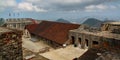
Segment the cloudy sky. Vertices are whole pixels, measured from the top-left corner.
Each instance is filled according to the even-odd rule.
[[[110,19],[119,19],[120,21],[120,0],[0,0],[0,17],[7,18],[22,18],[20,17],[27,18],[44,19],[55,20],[59,18],[63,18],[68,20],[71,19],[76,19],[88,17],[93,17],[103,19],[107,18]]]

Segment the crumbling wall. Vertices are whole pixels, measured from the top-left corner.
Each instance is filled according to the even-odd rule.
[[[101,47],[107,50],[117,52],[118,53],[119,52],[120,54],[120,40],[116,40],[111,38],[102,38],[101,40],[102,44],[101,42]]]
[[[120,34],[120,28],[115,28],[117,29],[113,29],[112,32],[113,33]]]
[[[73,37],[74,37],[74,41],[76,42],[73,44],[77,46],[81,45],[81,48],[86,48],[99,47],[100,43],[101,43],[100,40],[101,37],[92,35],[91,34],[81,33],[73,32],[69,32],[69,40],[72,41],[73,41],[72,38]],[[97,42],[99,44],[94,44],[93,41]],[[86,42],[86,40],[87,40],[87,41]],[[80,41],[81,41],[81,42],[80,43]],[[72,44],[73,43],[71,43],[71,44]]]
[[[22,51],[22,37],[21,39],[22,35],[22,32],[21,31],[17,31],[15,32],[11,32],[1,33],[0,36],[0,59],[3,60],[23,60]]]

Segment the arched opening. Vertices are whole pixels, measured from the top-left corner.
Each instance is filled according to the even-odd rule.
[[[75,37],[73,36],[71,36],[72,42],[72,44],[75,44]]]
[[[79,44],[81,44],[81,38],[78,39]]]
[[[88,48],[88,39],[85,39],[85,44]]]
[[[92,44],[93,47],[99,47],[99,42],[97,41],[93,41]]]

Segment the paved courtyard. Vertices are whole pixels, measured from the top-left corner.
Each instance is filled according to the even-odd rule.
[[[75,47],[72,45],[66,46],[68,47],[62,48],[56,49],[56,50],[51,47],[43,41],[39,41],[35,42],[31,41],[30,38],[23,38],[23,48],[27,49],[27,50],[32,52],[32,54],[28,54],[26,56],[26,52],[24,50],[24,55],[25,53],[24,57],[26,57],[28,55],[28,56],[34,54],[37,56],[38,56],[37,59],[39,56],[43,57],[42,56],[48,59],[53,60],[71,60],[77,57],[79,57],[84,54],[87,50],[88,49],[80,49],[79,47]],[[42,53],[40,53],[41,50],[45,50],[46,47],[49,47],[51,49],[48,51],[46,51]]]
[[[88,49],[81,49],[77,47],[72,46],[74,45],[70,45],[65,48],[61,48],[56,50],[53,50],[39,55],[43,55],[42,56],[51,60],[71,60],[77,57],[79,57],[84,54],[87,50]]]
[[[50,50],[54,49],[48,45],[44,42],[42,41],[34,42],[29,39],[31,38],[22,38],[23,42],[22,46],[27,49],[33,52],[37,53],[41,50],[45,49],[46,47],[50,48]]]

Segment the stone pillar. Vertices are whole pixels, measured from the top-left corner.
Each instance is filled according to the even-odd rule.
[[[17,22],[15,25],[15,30],[17,27]]]
[[[21,29],[21,23],[19,23],[19,29]]]
[[[77,45],[79,45],[78,38],[78,34],[76,32],[75,39],[75,45],[79,46]]]
[[[69,40],[68,44],[71,44],[71,39],[72,41],[71,34],[70,32],[69,34],[69,39],[67,40]]]
[[[6,27],[9,27],[10,25],[8,23]]]
[[[12,26],[10,23],[8,27],[11,28]]]
[[[82,35],[81,42],[81,48],[84,49],[85,49],[85,35],[84,34],[80,34]]]
[[[90,39],[93,37],[90,37],[88,41],[88,48],[92,48],[92,41],[94,40]]]
[[[13,24],[11,22],[9,25],[9,28],[14,28]]]

